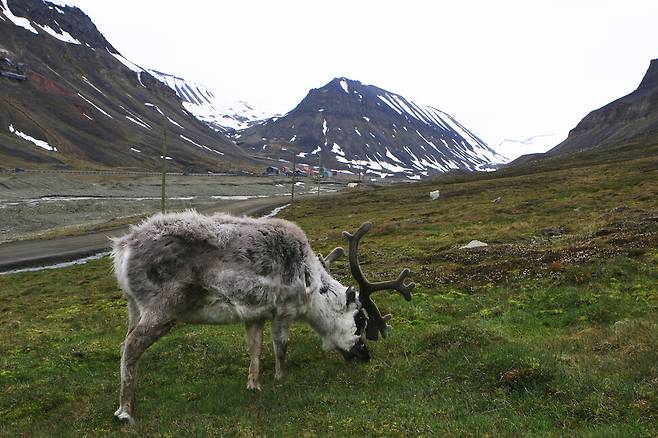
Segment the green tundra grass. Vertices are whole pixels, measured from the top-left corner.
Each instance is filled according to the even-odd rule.
[[[361,243],[363,269],[371,279],[389,278],[408,265],[417,286],[412,303],[387,292],[374,297],[382,311],[394,314],[392,336],[371,345],[373,360],[367,364],[346,364],[337,353],[323,352],[316,334],[300,323],[292,329],[286,378],[280,383],[273,379],[274,358],[268,342],[263,358],[262,393],[246,391],[247,358],[242,326],[179,326],[147,351],[140,364],[136,426],[121,425],[112,418],[118,402],[119,346],[125,331],[126,307],[113,277],[108,258],[61,270],[0,276],[0,436],[202,436],[215,435],[242,436],[656,436],[658,430],[658,159],[655,154],[619,162],[534,168],[532,173],[510,170],[477,177],[446,177],[432,182],[356,191],[336,197],[305,201],[283,211],[283,216],[300,223],[315,249],[324,253],[344,243],[340,233],[371,219],[375,226]],[[474,238],[489,243],[487,248],[460,251],[459,247]],[[331,270],[346,284],[350,283],[345,260]],[[441,199],[430,202],[428,191],[441,189]]]

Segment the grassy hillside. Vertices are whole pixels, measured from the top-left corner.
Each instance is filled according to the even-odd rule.
[[[372,279],[388,277],[408,265],[418,286],[411,304],[392,294],[375,297],[381,309],[394,314],[392,337],[370,345],[374,358],[368,365],[346,365],[337,354],[322,352],[316,335],[306,325],[295,325],[291,337],[288,374],[282,384],[273,380],[274,359],[270,345],[264,350],[262,392],[254,395],[245,389],[247,362],[242,327],[179,327],[147,351],[141,363],[136,427],[117,425],[112,416],[118,400],[118,347],[124,335],[126,309],[106,259],[62,270],[0,276],[1,309],[0,316],[0,436],[156,435],[316,436],[416,436],[420,435],[497,436],[654,436],[658,429],[658,158],[649,154],[631,160],[544,170],[532,175],[510,170],[480,179],[453,177],[433,182],[353,192],[334,199],[307,200],[283,212],[306,230],[315,249],[324,253],[343,242],[340,230],[352,230],[367,219],[376,226],[362,242],[363,268]],[[477,250],[458,249],[473,238],[491,245]],[[332,271],[346,283],[350,282],[344,260]],[[441,189],[441,199],[430,202],[428,191]]]

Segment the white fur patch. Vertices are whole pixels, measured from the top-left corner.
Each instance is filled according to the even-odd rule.
[[[115,241],[112,253],[114,264],[114,268],[119,286],[123,290],[125,294],[130,295],[131,293],[127,274],[131,248],[120,241]]]

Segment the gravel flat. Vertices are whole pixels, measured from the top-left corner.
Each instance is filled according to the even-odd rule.
[[[0,243],[30,239],[47,238],[55,234],[80,234],[81,229],[107,229],[159,211],[161,191],[160,178],[156,176],[123,175],[82,175],[59,173],[61,174],[26,173],[0,173]],[[291,193],[290,179],[259,176],[171,176],[167,180],[167,210],[175,211],[192,208],[203,210],[230,202],[284,195]],[[317,189],[311,180],[296,183],[295,192],[299,194]],[[335,191],[345,186],[337,183],[322,184],[322,191]]]
[[[73,260],[106,251],[110,250],[110,243],[109,238],[124,235],[128,230],[128,226],[120,228],[76,236],[70,236],[51,239],[28,240],[11,242],[0,244],[0,272],[15,269]],[[289,197],[278,197],[250,199],[242,201],[233,201],[202,210],[204,213],[223,212],[234,214],[252,214],[283,205],[289,202]]]
[[[23,172],[25,173],[0,173],[0,271],[68,261],[109,250],[109,237],[124,234],[128,228],[125,224],[136,222],[141,218],[160,211],[161,177],[149,175],[115,175]],[[237,214],[252,214],[286,204],[290,200],[291,183],[289,178],[254,176],[193,176],[171,175],[167,177],[167,211],[177,211],[192,208],[205,213],[221,211]],[[298,181],[294,191],[296,195],[318,191],[312,180]],[[322,183],[321,191],[328,193],[341,189],[345,185],[338,182]]]

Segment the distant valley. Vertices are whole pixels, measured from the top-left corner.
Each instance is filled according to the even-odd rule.
[[[199,172],[238,171],[259,174],[267,167],[284,171],[294,164],[310,169],[323,169],[328,174],[371,178],[416,180],[451,171],[488,171],[496,169],[526,149],[545,149],[554,146],[548,153],[519,158],[522,162],[581,151],[658,132],[658,60],[654,60],[637,90],[589,114],[564,139],[551,135],[538,135],[525,139],[507,139],[492,147],[449,113],[376,86],[340,76],[317,88],[311,89],[295,108],[282,115],[271,115],[241,100],[231,101],[195,81],[143,67],[123,57],[80,9],[40,0],[3,0],[0,4],[0,160],[5,168],[158,170],[166,157],[171,170]],[[162,156],[163,123],[167,125],[167,157]]]
[[[153,69],[146,69],[122,56],[104,37],[81,9],[38,0],[6,1],[0,4],[0,49],[3,61],[3,99],[0,103],[0,157],[5,166],[100,169],[110,168],[155,170],[160,168],[163,120],[167,118],[169,151],[166,157],[172,169],[203,171],[243,170],[258,173],[268,165],[291,167],[293,154],[300,165],[321,166],[336,174],[353,175],[360,173],[373,178],[398,177],[416,179],[451,170],[489,170],[506,160],[471,131],[448,114],[430,106],[420,105],[397,94],[347,78],[337,78],[324,86],[310,91],[298,106],[283,116],[267,114],[242,101],[229,102],[199,83]]]

